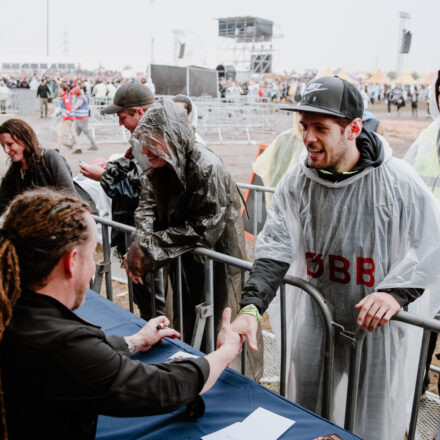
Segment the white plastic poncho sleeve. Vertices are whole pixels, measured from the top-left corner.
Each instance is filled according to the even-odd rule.
[[[344,181],[335,183],[321,179],[315,170],[305,167],[303,161],[288,171],[278,186],[263,230],[257,239],[256,258],[268,258],[291,263],[290,274],[307,280],[320,290],[332,310],[335,321],[353,332],[357,327],[356,320],[358,312],[353,306],[363,297],[382,288],[412,287],[426,289],[424,294],[410,306],[410,310],[432,317],[439,308],[440,264],[440,211],[436,200],[413,170],[403,161],[391,157],[391,149],[382,137],[385,148],[385,161],[379,168],[368,168]],[[354,433],[368,440],[402,440],[407,422],[407,401],[414,389],[415,371],[407,355],[407,348],[417,355],[419,349],[421,332],[402,323],[393,322],[365,336]],[[287,291],[287,396],[315,412],[320,408],[320,390],[324,333],[320,313],[306,294],[290,287]],[[342,425],[345,408],[346,385],[350,346],[340,335],[336,340],[333,413],[331,419]],[[271,325],[279,336],[279,301],[278,296],[270,306]]]

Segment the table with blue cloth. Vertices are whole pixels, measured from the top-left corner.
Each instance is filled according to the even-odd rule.
[[[256,409],[261,407],[297,422],[280,437],[280,439],[312,440],[323,435],[337,433],[345,440],[354,440],[360,438],[304,409],[231,369],[226,369],[213,388],[203,396],[206,407],[204,415],[196,421],[190,421],[183,416],[184,408],[165,415],[125,418],[99,416],[96,439],[105,440],[154,439],[167,440],[200,439],[201,436],[212,433],[236,422],[241,421]],[[142,319],[116,305],[89,289],[84,305],[76,311],[79,316],[102,328],[109,335],[127,336],[136,333],[146,323]],[[184,351],[198,355],[204,355],[190,346],[178,340],[165,339],[162,343],[157,344],[145,353],[138,353],[133,357],[143,362],[154,363],[162,362],[178,351]]]

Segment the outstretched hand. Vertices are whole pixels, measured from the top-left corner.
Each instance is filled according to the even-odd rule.
[[[98,165],[91,164],[87,164],[83,162],[81,162],[79,166],[80,166],[81,173],[86,177],[96,181],[100,181],[101,177],[105,170],[105,167]]]
[[[385,292],[373,292],[362,299],[359,303],[355,305],[355,308],[360,309],[357,321],[357,324],[362,327],[364,331],[373,332],[377,326],[383,326],[390,321],[391,318],[399,311],[401,307],[397,300],[391,295]]]
[[[230,324],[231,330],[239,334],[244,340],[244,336],[246,336],[248,340],[248,344],[251,349],[255,351],[259,350],[258,349],[257,342],[257,334],[258,324],[257,320],[254,315],[246,314],[240,315]],[[218,337],[217,348],[221,347],[225,342],[225,341],[221,331]]]
[[[221,344],[217,343],[217,348],[223,347],[225,351],[227,351],[231,357],[230,363],[240,353],[242,349],[242,345],[244,341],[244,336],[242,336],[238,333],[233,330],[230,320],[231,320],[231,309],[228,307],[224,309],[222,316],[222,326],[220,331],[218,335],[218,341],[221,340],[222,342]]]

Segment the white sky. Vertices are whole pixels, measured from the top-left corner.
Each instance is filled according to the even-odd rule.
[[[280,49],[277,61],[279,71],[302,71],[306,68],[333,69],[344,66],[348,71],[381,69],[385,71],[395,70],[397,56],[399,11],[409,12],[411,16],[412,45],[407,64],[407,70],[422,74],[440,68],[440,0],[310,0],[306,1],[288,0],[155,0],[154,5],[148,0],[50,0],[50,57],[53,62],[64,59],[65,34],[67,38],[69,59],[89,68],[96,68],[101,62],[105,67],[120,69],[127,65],[142,71],[151,59],[151,36],[154,35],[154,63],[173,64],[175,57],[173,29],[181,29],[187,32],[187,51],[192,53],[191,63],[213,67],[224,61],[217,56],[217,18],[249,15],[273,20],[284,36],[280,41]],[[0,62],[27,61],[44,61],[46,56],[46,0],[0,0]]]

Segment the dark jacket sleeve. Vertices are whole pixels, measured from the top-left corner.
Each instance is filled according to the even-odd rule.
[[[73,193],[76,193],[72,177],[71,171],[67,163],[63,157],[55,150],[45,150],[44,155],[44,164],[51,177],[51,182],[53,186],[60,190],[67,190]]]
[[[106,169],[101,178],[100,181],[102,187],[107,196],[113,199],[117,197],[119,198],[136,199],[139,197],[140,189],[140,175],[141,171],[134,159],[129,159],[124,157],[108,163]]]
[[[397,300],[401,307],[407,306],[409,304],[414,301],[424,293],[424,289],[420,288],[391,288],[389,289],[381,289],[381,291],[388,293],[394,297]]]
[[[0,215],[2,215],[8,205],[17,193],[16,185],[14,185],[12,177],[12,172],[13,172],[12,168],[9,168],[2,180],[0,186]]]
[[[72,378],[78,382],[78,387],[81,391],[81,396],[76,389],[74,395],[66,395],[66,390],[55,385],[49,389],[50,399],[60,406],[83,411],[91,411],[106,415],[117,416],[143,416],[169,412],[193,401],[202,389],[209,374],[209,365],[206,359],[200,358],[173,363],[157,364],[147,364],[132,359],[125,354],[121,338],[106,339],[105,335],[96,329],[80,328],[71,332],[54,354],[61,368]],[[114,345],[122,349],[122,353],[114,350]]]
[[[242,298],[240,302],[241,308],[251,304],[256,305],[261,315],[265,311],[274,297],[290,265],[287,263],[265,258],[261,258],[254,261],[250,276],[243,289]]]

